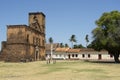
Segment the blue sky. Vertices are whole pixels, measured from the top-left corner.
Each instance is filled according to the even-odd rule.
[[[113,10],[117,10],[120,11],[120,0],[0,0],[0,38],[0,42],[2,41],[6,41],[6,32],[6,25],[26,24],[28,25],[28,13],[31,12],[43,12],[46,16],[46,39],[48,42],[48,38],[51,37],[52,37],[55,43],[57,42],[61,43],[66,43],[70,44],[69,39],[72,34],[76,35],[77,43],[77,44],[81,44],[85,46],[86,42],[85,39],[85,35],[88,34],[89,36],[90,42],[92,39],[91,31],[96,27],[95,22],[104,12],[109,12]],[[1,44],[0,46],[1,48]]]

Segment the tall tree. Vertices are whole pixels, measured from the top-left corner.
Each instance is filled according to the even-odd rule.
[[[88,33],[85,38],[86,42],[86,49],[87,47],[89,42],[88,35]]]
[[[51,52],[51,60],[52,60],[53,48],[53,40],[51,36],[49,39],[49,40]]]
[[[53,42],[53,40],[51,36],[49,39],[49,43],[52,44]]]
[[[70,41],[72,44],[72,49],[74,47],[73,44],[75,42],[77,42],[76,37],[75,35],[72,35],[69,40],[70,40]]]
[[[92,31],[94,40],[92,42],[92,47],[97,50],[105,49],[106,50],[110,53],[108,54],[112,54],[114,57],[115,62],[119,62],[120,46],[120,12],[118,11],[114,11],[110,12],[107,12],[103,13],[103,15],[96,21],[97,27]]]

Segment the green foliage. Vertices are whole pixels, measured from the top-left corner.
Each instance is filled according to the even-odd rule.
[[[97,50],[105,49],[108,50],[109,53],[114,55],[114,54],[118,53],[116,54],[120,53],[120,12],[116,11],[111,11],[113,12],[109,12],[103,13],[103,14],[96,22],[97,27],[92,31],[93,37],[94,39],[92,43],[92,47]]]
[[[49,39],[49,43],[53,43],[53,40],[51,36]]]
[[[88,36],[87,34],[85,38],[86,42],[86,48],[88,46],[89,38],[88,40]]]
[[[72,49],[74,47],[73,44],[75,42],[77,42],[76,37],[75,35],[72,35],[69,40],[70,40],[70,41],[72,44]]]
[[[71,41],[69,42],[78,42],[76,40],[76,36],[74,35],[72,35],[69,40]]]
[[[66,43],[65,46],[66,48],[70,46]]]
[[[77,45],[74,45],[74,49],[79,48],[86,48],[81,44]]]
[[[63,48],[64,47],[63,43],[60,43],[60,47]]]
[[[85,39],[87,43],[89,42],[88,35],[86,35]]]
[[[61,48],[65,47],[66,48],[70,46],[66,43],[65,44],[61,43],[60,42],[60,46]]]

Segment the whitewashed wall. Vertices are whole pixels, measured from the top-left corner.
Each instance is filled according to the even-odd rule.
[[[114,59],[114,57],[112,57],[106,52],[100,52],[94,51],[96,52],[85,52],[73,53],[59,52],[53,52],[52,58],[63,60],[65,59],[69,59],[69,56],[68,56],[70,53],[70,59],[94,59],[98,60],[99,59],[99,55],[98,57],[99,53],[101,56],[101,60],[102,60],[106,59],[104,60],[109,59]],[[49,53],[48,55],[45,57],[49,57]],[[73,56],[74,53],[74,58]],[[77,53],[77,58],[76,56]],[[83,56],[84,54],[84,58]],[[89,55],[89,56],[88,57],[88,55]]]

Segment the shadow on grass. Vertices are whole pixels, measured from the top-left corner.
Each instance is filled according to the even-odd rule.
[[[113,60],[84,60],[84,62],[97,63],[110,64],[120,64],[120,63],[117,63]]]

